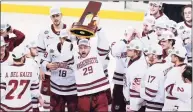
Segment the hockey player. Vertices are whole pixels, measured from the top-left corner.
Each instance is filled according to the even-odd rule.
[[[162,60],[162,47],[158,44],[153,44],[149,47],[148,52],[148,57],[150,66],[147,70],[144,77],[141,82],[141,87],[137,84],[134,85],[135,90],[140,92],[140,96],[145,100],[146,100],[146,111],[161,111],[164,105],[164,97],[165,99],[164,93],[165,89],[164,86],[165,78],[164,74],[165,72],[168,68],[166,64],[164,64],[165,62],[166,61]],[[139,90],[136,90],[136,88],[139,88]]]
[[[117,42],[112,43],[111,49],[111,53],[113,57],[114,57],[116,62],[116,66],[113,77],[114,88],[113,89],[113,95],[112,106],[111,110],[112,112],[121,111],[126,111],[126,104],[128,100],[128,89],[127,87],[125,73],[126,73],[125,69],[127,68],[127,63],[129,59],[127,57],[127,47],[126,47],[129,42],[134,39],[134,34],[135,29],[134,28],[130,26],[131,27],[127,27],[124,34],[124,38]]]
[[[42,74],[44,74],[41,68],[40,67],[40,61],[38,57],[37,44],[38,43],[34,40],[30,42],[29,41],[29,45],[28,43],[26,47],[27,52],[25,56],[26,56],[26,59],[25,64],[33,64],[33,65],[35,69],[40,71],[40,74],[39,73],[38,76],[39,77],[44,75],[40,75]],[[42,102],[37,100],[39,99],[35,97],[32,98],[33,112],[38,112],[40,111],[39,106],[39,102]]]
[[[176,47],[171,53],[171,62],[174,63],[174,66],[166,75],[165,85],[165,89],[168,88],[169,85],[174,83],[179,84],[183,83],[183,81],[181,77],[182,76],[182,72],[184,68],[187,65],[184,62],[184,61],[186,57],[187,52],[185,48],[181,47]],[[165,95],[164,106],[162,110],[163,111],[173,111],[174,107],[176,106],[178,98],[177,100],[177,98],[172,96],[166,92],[165,91]]]
[[[162,47],[163,51],[163,58],[166,62],[167,63],[172,65],[171,60],[171,54],[170,56],[171,51],[175,48],[173,47],[175,43],[175,38],[173,33],[169,31],[164,31],[159,38],[159,43]]]
[[[185,82],[181,84],[173,84],[169,85],[166,89],[166,92],[172,96],[178,98],[177,105],[175,106],[178,112],[179,111],[189,111],[193,110],[191,108],[191,102],[192,96],[191,92],[192,86],[191,88],[192,84],[191,86],[192,82],[192,67],[190,66],[186,66],[184,71],[182,74],[182,80]]]
[[[185,31],[190,31],[191,33],[192,25],[192,5],[190,4],[191,5],[187,5],[183,8],[182,13],[182,15],[184,19],[184,21],[183,21],[179,23],[178,22],[177,29],[179,34],[183,33]]]
[[[51,94],[50,98],[51,96],[50,104],[51,102],[51,107],[50,111],[54,111],[52,112],[59,111],[64,111],[65,109],[65,104],[67,104],[67,107],[68,111],[73,112],[77,111],[77,104],[78,102],[76,84],[75,79],[75,75],[73,69],[69,67],[70,64],[74,64],[74,58],[72,54],[73,46],[70,40],[66,39],[68,38],[68,33],[66,29],[62,29],[60,32],[60,42],[53,42],[51,45],[47,46],[46,51],[48,54],[46,59],[45,59],[47,64],[47,66],[46,64],[47,69],[51,71],[50,84]],[[66,52],[66,49],[69,49],[70,52]],[[68,55],[64,55],[67,53],[68,53]]]
[[[144,51],[146,51],[148,49],[149,45],[154,43],[158,43],[158,38],[155,32],[155,28],[154,30],[155,24],[155,18],[152,16],[147,16],[144,18],[143,25],[143,29],[142,36],[141,40],[144,46]]]
[[[38,75],[37,75],[39,71],[35,70],[32,65],[26,64],[24,63],[25,59],[25,54],[24,50],[17,47],[18,48],[15,48],[12,54],[13,62],[13,64],[9,66],[3,66],[1,73],[1,99],[0,110],[3,111],[31,111],[32,109],[32,105],[31,101],[32,97],[35,97],[42,101],[41,94],[40,96],[39,89],[39,82]]]
[[[133,84],[136,83],[139,85],[140,85],[141,80],[144,76],[148,66],[144,55],[143,54],[143,50],[142,52],[143,47],[141,41],[138,39],[134,39],[128,44],[127,49],[127,56],[131,58],[130,59],[127,66],[126,72],[127,84],[129,88],[129,96],[127,96],[131,98],[129,99],[130,103],[130,110],[133,111],[145,111],[143,105],[144,100],[140,97],[140,92],[135,91],[133,87]],[[139,70],[135,69],[138,68],[139,68]]]
[[[25,35],[20,31],[16,29],[13,29],[9,24],[5,23],[1,23],[1,35],[4,39],[4,40],[8,45],[7,47],[8,51],[13,51],[14,48],[18,46],[24,41],[25,37]],[[16,37],[11,37],[10,39],[9,34],[10,34],[12,33],[16,35]]]
[[[158,39],[159,39],[159,38],[164,31],[167,31],[168,25],[167,27],[167,22],[163,21],[156,21],[155,24],[155,31],[157,35]]]
[[[184,33],[183,31],[182,38],[184,46],[185,47],[187,51],[187,57],[189,66],[190,65],[192,65],[192,43],[191,32],[189,31],[185,31]]]
[[[155,2],[151,1],[150,3],[149,1],[149,12],[146,13],[146,16],[149,15],[155,16],[153,17],[157,20],[155,21],[164,21],[170,19],[163,13],[162,8],[162,2],[157,2],[159,1]]]
[[[38,37],[38,50],[40,59],[46,58],[48,54],[45,52],[48,45],[55,41],[58,42],[59,42],[59,38],[60,30],[66,28],[66,25],[62,23],[62,12],[61,12],[59,7],[52,7],[50,10],[50,17],[52,21],[51,27],[50,25],[46,30],[41,31]],[[41,61],[41,66],[44,73],[45,73],[43,77],[46,79],[43,79],[41,89],[41,93],[42,93],[45,100],[44,110],[47,111],[45,110],[49,111],[50,107],[50,74],[51,74],[46,68],[46,64],[42,63],[46,61]],[[53,64],[52,66],[54,66]]]
[[[99,28],[97,32],[98,38],[97,43],[97,47],[100,52],[100,54],[98,54],[98,53],[93,46],[91,47],[88,39],[80,39],[78,42],[78,47],[79,51],[75,56],[75,62],[74,66],[75,74],[78,96],[78,110],[81,111],[108,111],[108,101],[106,93],[106,90],[110,88],[109,82],[103,71],[103,63],[100,56],[108,55],[109,51],[109,46],[107,41],[105,37],[104,36],[103,29]],[[70,53],[65,53],[68,54]]]
[[[150,33],[154,30],[155,22],[155,18],[153,16],[149,15],[147,16],[145,16],[143,21],[143,25],[142,38],[146,36],[146,35]]]

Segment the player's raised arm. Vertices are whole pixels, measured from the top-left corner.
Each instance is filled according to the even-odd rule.
[[[111,48],[111,55],[114,57],[124,57],[126,55],[126,51],[127,51],[126,47],[129,42],[134,39],[134,34],[133,36],[134,30],[134,28],[129,26],[125,31],[124,36],[124,38],[117,42],[112,43]]]

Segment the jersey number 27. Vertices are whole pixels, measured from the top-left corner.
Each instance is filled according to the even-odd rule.
[[[22,96],[25,92],[29,84],[30,80],[19,80],[21,81],[15,80],[10,80],[8,84],[10,86],[14,85],[13,86],[13,87],[8,93],[5,98],[6,99],[10,100],[14,99],[15,96],[12,96],[13,92],[16,91],[18,86],[23,86],[23,89],[22,90],[17,97],[17,99],[21,99]]]

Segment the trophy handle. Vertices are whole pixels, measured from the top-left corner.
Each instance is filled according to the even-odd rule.
[[[100,10],[102,3],[98,2],[90,1],[87,6],[85,10],[84,11],[84,12],[81,17],[79,21],[80,24],[84,24],[83,23],[85,19],[88,14],[92,14],[93,15],[92,19],[97,15]]]

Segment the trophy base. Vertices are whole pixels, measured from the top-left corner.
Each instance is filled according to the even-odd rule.
[[[95,26],[91,26],[77,25],[73,25],[73,26],[70,30],[71,33],[79,38],[91,38],[95,36],[95,31],[96,33],[97,27]]]

